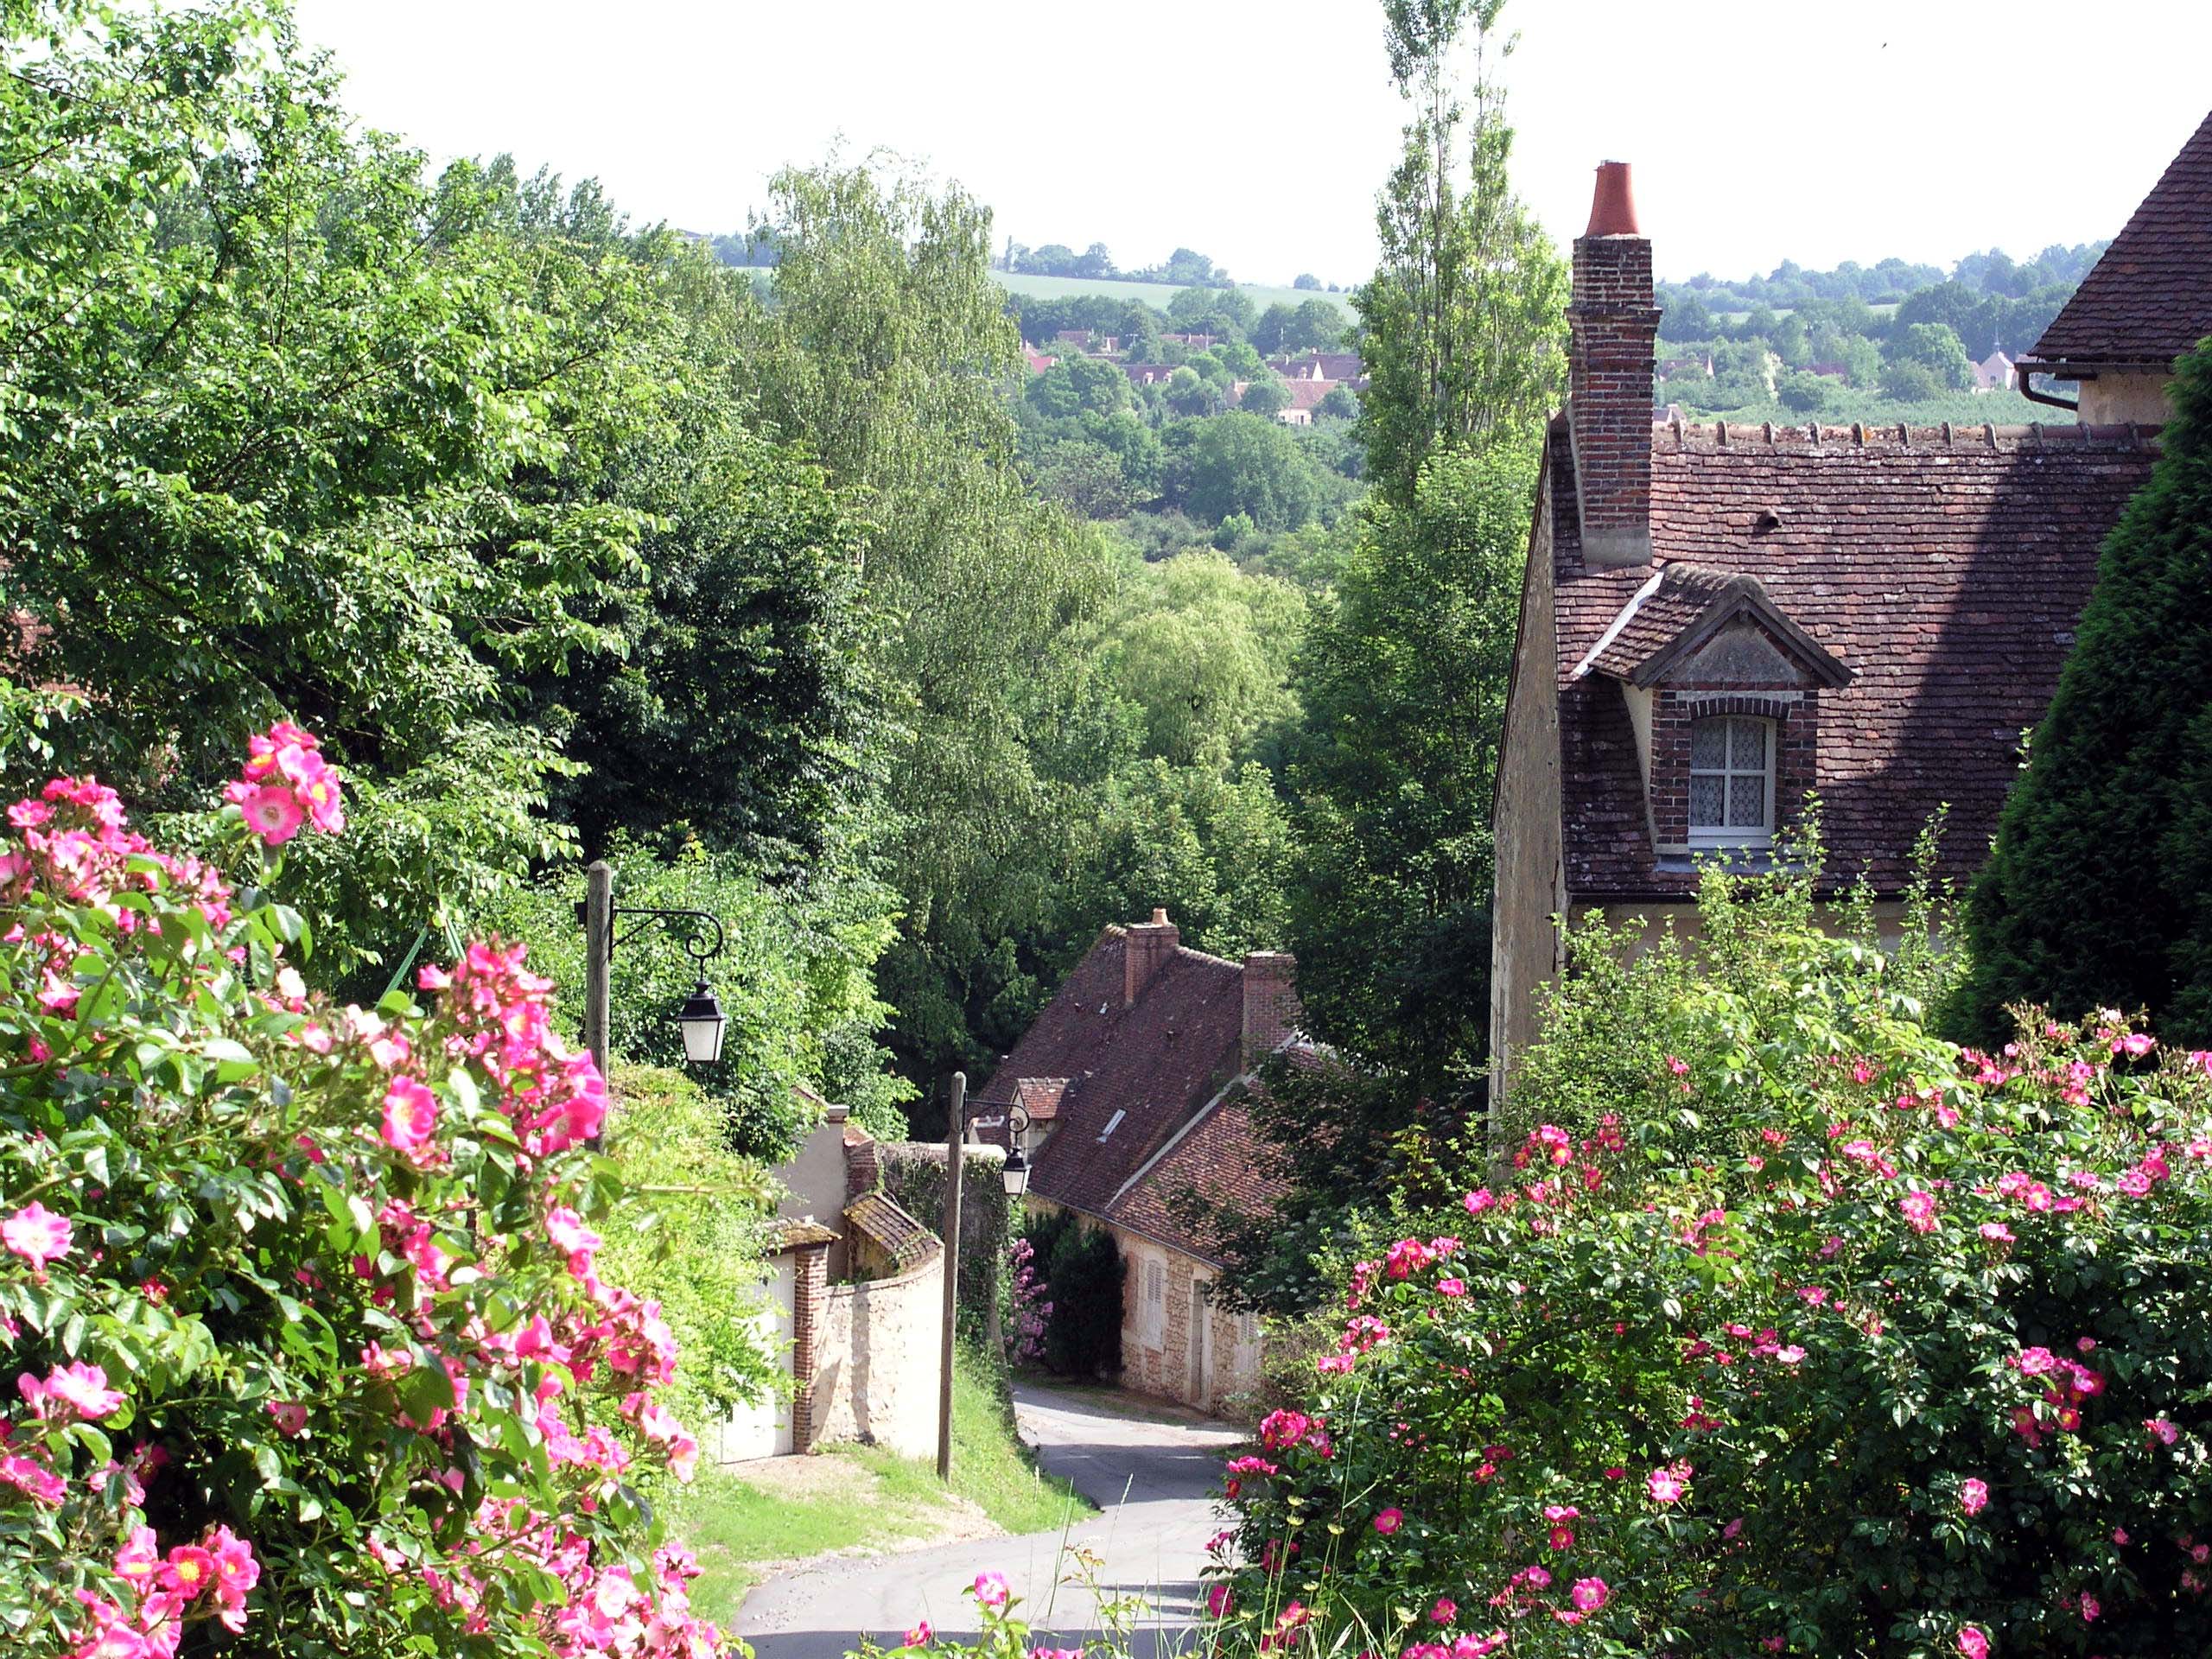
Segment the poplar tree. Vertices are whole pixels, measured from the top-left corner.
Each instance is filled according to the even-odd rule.
[[[1510,54],[1514,41],[1497,31],[1503,0],[1384,0],[1385,35],[1393,79],[1413,110],[1399,162],[1377,198],[1378,270],[1354,297],[1367,376],[1361,429],[1374,488],[1385,502],[1411,504],[1423,465],[1436,452],[1493,438],[1525,442],[1556,404],[1564,387],[1567,270],[1548,236],[1513,190],[1509,172],[1513,136],[1492,64]]]

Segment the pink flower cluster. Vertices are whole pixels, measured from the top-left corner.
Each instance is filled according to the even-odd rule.
[[[127,825],[116,792],[91,777],[52,779],[37,797],[18,800],[7,810],[7,820],[20,844],[0,841],[0,906],[18,905],[35,888],[70,904],[99,910],[126,936],[149,924],[138,910],[116,902],[124,893],[151,892],[166,883],[217,930],[231,921],[231,891],[217,872],[195,859],[163,854]],[[73,942],[54,932],[28,933],[19,922],[0,941],[30,945],[36,953],[37,1005],[58,1019],[74,1017],[79,993],[73,976],[77,952]],[[33,1044],[32,1058],[43,1058],[39,1044]]]
[[[238,779],[226,786],[225,799],[238,806],[249,830],[267,846],[277,846],[291,839],[305,823],[321,834],[342,833],[346,823],[340,795],[340,778],[317,753],[319,740],[297,726],[281,720],[264,733],[249,738],[249,755]]]
[[[76,1592],[89,1623],[70,1650],[70,1659],[173,1659],[188,1621],[209,1615],[233,1634],[245,1629],[247,1599],[262,1573],[251,1545],[225,1527],[216,1526],[197,1544],[179,1544],[162,1554],[154,1529],[142,1524],[132,1529],[114,1558],[113,1571],[133,1591],[131,1608],[82,1590]]]
[[[452,969],[426,964],[417,976],[421,989],[442,993],[441,1012],[455,1020],[461,1028],[448,1042],[448,1058],[474,1063],[500,1087],[500,1106],[515,1124],[525,1152],[533,1158],[547,1156],[598,1135],[606,1115],[606,1086],[589,1053],[571,1052],[550,1027],[550,981],[524,968],[524,947],[474,943]]]
[[[2049,1432],[2075,1433],[2082,1427],[2082,1402],[2103,1394],[2106,1382],[2101,1374],[2040,1345],[2028,1347],[2005,1359],[2006,1365],[2028,1379],[2039,1379],[2043,1391],[2040,1404],[2018,1406],[2012,1414],[2012,1427],[2031,1448],[2039,1446]],[[2084,1337],[2076,1345],[2085,1354],[2094,1350],[2094,1339]]]

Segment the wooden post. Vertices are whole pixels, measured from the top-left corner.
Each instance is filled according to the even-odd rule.
[[[963,1072],[955,1072],[950,1084],[947,1145],[948,1164],[944,1211],[944,1301],[938,1422],[938,1472],[941,1481],[949,1483],[951,1471],[954,1363],[957,1306],[960,1224],[964,1153],[963,1145],[966,1078]]]
[[[613,938],[613,868],[604,861],[594,861],[588,868],[585,910],[586,949],[584,971],[584,1043],[603,1077],[607,1072],[610,1011],[609,982]]]

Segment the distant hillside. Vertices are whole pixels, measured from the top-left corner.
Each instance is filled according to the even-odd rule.
[[[1121,301],[1136,301],[1164,312],[1182,287],[1119,279],[1042,276],[994,270],[992,278],[1013,293],[1044,299],[1096,296]],[[1262,311],[1270,304],[1281,303],[1294,308],[1316,298],[1337,304],[1349,321],[1352,315],[1349,293],[1237,283],[1231,285]]]

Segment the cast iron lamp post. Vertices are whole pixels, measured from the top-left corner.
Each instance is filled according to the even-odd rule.
[[[602,860],[588,867],[587,896],[580,910],[587,934],[585,1043],[604,1076],[607,1067],[611,962],[617,945],[661,923],[688,923],[679,942],[702,969],[692,993],[674,1017],[681,1029],[687,1064],[711,1064],[720,1058],[728,1020],[703,974],[703,965],[724,953],[725,932],[719,918],[704,910],[615,906],[613,901],[613,869]],[[618,924],[625,918],[641,918],[639,925],[619,935]]]

